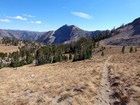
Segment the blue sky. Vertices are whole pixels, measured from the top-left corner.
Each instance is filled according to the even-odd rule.
[[[43,31],[54,30],[65,24],[71,25],[75,25],[83,29],[88,30],[99,30],[112,29],[113,27],[117,27],[121,25],[121,24],[125,24],[132,21],[140,16],[140,0],[0,0],[0,28],[3,29],[17,29],[24,30]]]

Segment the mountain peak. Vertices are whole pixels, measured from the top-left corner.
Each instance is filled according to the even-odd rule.
[[[68,25],[66,24],[61,27],[60,28],[64,27],[62,28],[69,28],[67,27],[72,28],[79,28],[77,26],[73,25]]]
[[[131,23],[134,25],[140,25],[140,17],[136,19]]]
[[[74,25],[68,25],[66,24],[60,27],[60,28],[55,31],[53,32],[55,33],[48,34],[50,33],[46,33],[38,40],[43,40],[44,43],[46,43],[50,42],[54,44],[70,43],[71,41],[75,41],[79,39],[81,37],[91,37],[95,35],[97,35],[101,32],[99,31],[87,31],[83,30],[78,27]]]

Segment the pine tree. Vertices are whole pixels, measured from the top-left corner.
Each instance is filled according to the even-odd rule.
[[[133,47],[130,47],[130,51],[128,52],[132,53],[133,51]]]
[[[72,54],[70,52],[69,56],[69,60],[72,60]]]
[[[2,67],[2,63],[0,63],[0,70]]]
[[[123,45],[121,53],[122,52],[124,55],[125,51],[125,45],[124,47]]]
[[[104,52],[102,52],[101,56],[104,56]]]
[[[137,47],[135,47],[135,52],[137,52]]]

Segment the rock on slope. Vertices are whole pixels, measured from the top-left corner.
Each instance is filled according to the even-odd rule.
[[[126,45],[130,46],[135,45],[137,46],[140,45],[140,18],[135,19],[133,22],[132,22],[123,26],[124,27],[117,28],[115,32],[113,34],[112,32],[112,37],[106,39],[101,41],[102,44],[109,45],[123,45],[128,46]]]

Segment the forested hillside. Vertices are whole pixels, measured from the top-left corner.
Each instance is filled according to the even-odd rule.
[[[92,52],[95,47],[97,47],[97,43],[95,40],[96,38],[91,39],[85,38],[83,37],[79,40],[75,42],[71,42],[70,44],[66,44],[52,45],[48,44],[46,45],[39,43],[31,41],[25,41],[3,37],[5,38],[1,39],[1,44],[5,46],[13,45],[14,46],[18,46],[19,51],[9,53],[5,53],[1,52],[0,55],[0,64],[1,68],[4,67],[17,67],[29,64],[41,65],[43,64],[59,62],[64,61],[77,61],[86,59],[90,59],[92,56]]]

